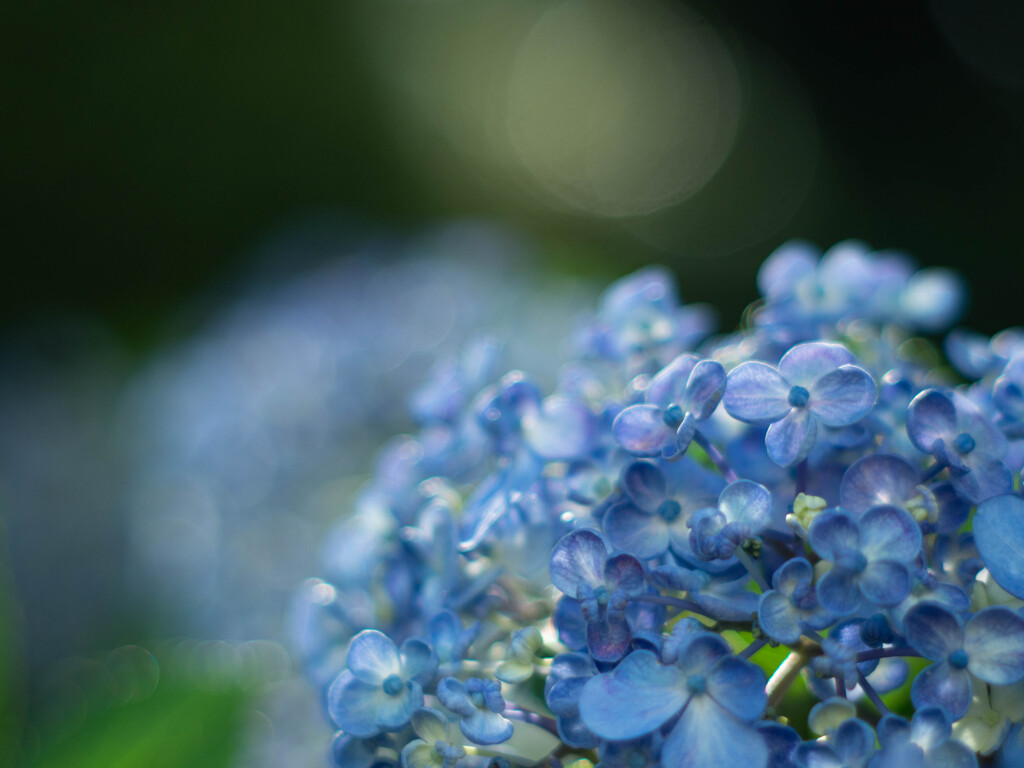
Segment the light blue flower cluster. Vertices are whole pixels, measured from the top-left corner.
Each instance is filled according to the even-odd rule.
[[[941,365],[930,343],[913,335],[938,331],[956,319],[961,286],[946,270],[915,270],[904,257],[847,241],[820,255],[802,242],[784,245],[766,261],[757,279],[762,296],[738,332],[710,336],[705,311],[682,305],[666,272],[647,269],[613,284],[576,336],[578,350],[549,395],[520,371],[492,379],[470,358],[459,369],[440,368],[414,399],[421,430],[386,447],[376,475],[332,539],[325,579],[306,583],[298,615],[308,674],[326,693],[327,712],[337,728],[334,756],[344,768],[512,765],[696,768],[958,768],[987,763],[1019,765],[1024,753],[1024,501],[1017,489],[1024,452],[1024,333],[1004,333],[989,340],[962,331],[946,342],[960,373]],[[806,716],[795,706],[795,683],[819,701]]]

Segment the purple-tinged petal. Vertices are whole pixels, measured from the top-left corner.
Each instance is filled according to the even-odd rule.
[[[1014,596],[1024,599],[1024,500],[1015,495],[1001,495],[981,502],[973,519],[973,535],[979,554],[992,576],[1001,587]]]
[[[969,674],[964,670],[953,669],[947,662],[939,662],[928,667],[918,674],[911,686],[911,698],[916,710],[928,707],[938,707],[952,721],[959,719],[967,712],[971,698],[971,686]]]
[[[553,585],[569,597],[577,598],[577,588],[581,582],[594,588],[604,584],[604,568],[608,553],[608,547],[603,537],[598,533],[589,529],[578,529],[563,536],[556,544],[550,557],[549,568]]]
[[[922,540],[920,528],[910,515],[900,507],[887,505],[870,508],[859,520],[860,540],[860,551],[870,562],[879,559],[891,560],[907,564],[914,559],[920,551]]]
[[[623,470],[621,481],[622,487],[626,494],[639,509],[645,512],[654,513],[666,496],[666,482],[664,474],[656,465],[648,461],[634,461]]]
[[[768,424],[784,418],[792,409],[788,401],[790,385],[776,369],[762,362],[751,361],[743,363],[731,371],[728,375],[723,401],[726,411],[735,419],[752,424]]]
[[[381,699],[387,696],[379,685],[367,683],[353,676],[347,669],[333,681],[327,692],[327,710],[334,724],[350,735],[360,738],[367,738],[377,735],[382,730],[377,723],[377,710]]]
[[[968,655],[970,672],[986,682],[999,685],[1014,683],[1024,678],[1024,618],[1006,607],[990,607],[980,611],[969,620],[965,628],[964,649]]]
[[[350,644],[347,657],[347,666],[354,676],[367,683],[380,685],[387,676],[401,673],[401,662],[397,646],[389,637],[379,631],[367,629],[354,636]]]
[[[673,403],[681,404],[684,397],[688,382],[695,367],[699,363],[699,358],[691,354],[685,354],[676,358],[653,377],[644,394],[645,402],[662,409]]]
[[[821,605],[836,616],[844,616],[852,613],[860,606],[862,599],[854,575],[837,569],[833,569],[824,575],[817,585],[818,598]]]
[[[585,676],[577,676],[561,680],[549,687],[544,699],[552,713],[559,717],[574,717],[579,715],[579,700],[583,687],[593,674],[588,672]]]
[[[759,602],[757,619],[759,627],[775,641],[784,644],[792,644],[796,642],[802,633],[799,621],[799,612],[787,597],[774,590],[770,590],[762,594]]]
[[[875,605],[889,607],[896,605],[909,594],[912,582],[908,569],[901,563],[888,560],[876,560],[869,563],[860,576],[858,583],[861,591],[866,598]]]
[[[765,690],[766,682],[764,672],[758,667],[750,662],[735,656],[729,656],[722,659],[712,670],[706,680],[707,694],[739,720],[753,721],[761,716],[767,701]]]
[[[563,597],[557,602],[553,618],[553,622],[558,633],[559,641],[567,647],[573,650],[583,650],[586,646],[586,622],[582,615],[579,601],[569,597]]]
[[[734,765],[750,768],[766,768],[768,759],[767,746],[752,727],[736,719],[707,695],[698,695],[693,698],[664,742],[661,761],[664,768],[703,768]]]
[[[581,718],[588,729],[601,738],[619,741],[642,737],[656,730],[681,710],[691,695],[686,686],[684,673],[674,666],[661,664],[651,651],[637,650],[630,654],[611,672],[598,675],[590,679],[584,687],[579,704]]]
[[[726,383],[726,371],[720,363],[710,360],[703,360],[695,366],[686,385],[684,400],[683,404],[686,411],[691,412],[697,421],[702,421],[708,418],[717,407],[722,398]]]
[[[951,398],[940,390],[930,389],[918,394],[908,406],[906,425],[908,435],[912,443],[920,450],[926,453],[936,453],[939,440],[949,444],[957,434],[957,416],[956,409]]]
[[[661,556],[669,547],[669,531],[665,520],[657,514],[652,515],[641,511],[631,504],[625,502],[613,506],[606,514],[603,521],[604,532],[613,546],[630,553],[641,559],[646,560]]]
[[[587,647],[591,656],[598,662],[611,663],[619,660],[630,650],[632,637],[630,627],[626,620],[622,619],[587,623]]]
[[[842,366],[855,364],[856,360],[847,348],[839,344],[826,342],[810,342],[797,345],[790,349],[779,362],[779,371],[791,385],[799,385],[811,390],[812,385],[820,378]]]
[[[718,507],[730,523],[740,523],[750,531],[749,535],[756,535],[770,524],[773,510],[771,493],[763,486],[750,480],[739,480],[729,484],[720,494]]]
[[[766,434],[765,444],[769,457],[780,466],[790,466],[806,458],[814,444],[817,432],[817,421],[810,411],[804,408],[793,408],[785,418],[770,425]]]
[[[622,591],[630,595],[634,594],[644,585],[644,573],[643,566],[633,555],[626,553],[620,553],[608,559],[604,568],[604,582],[607,588],[612,591]]]
[[[904,633],[909,644],[926,658],[939,661],[944,660],[955,650],[962,648],[964,641],[964,628],[959,618],[942,606],[933,603],[923,602],[916,605],[905,614],[903,621]]]
[[[631,406],[621,411],[615,419],[612,426],[613,437],[620,446],[630,453],[640,456],[659,456],[663,447],[674,439],[674,429],[668,426],[662,417],[662,411],[655,406],[642,404]]]
[[[840,487],[840,503],[843,509],[858,517],[872,507],[883,504],[902,506],[917,494],[919,472],[905,459],[899,455],[879,453],[866,456],[853,463],[845,472]]]
[[[827,560],[835,560],[837,555],[849,549],[859,550],[859,541],[860,537],[858,525],[852,517],[844,513],[833,510],[827,510],[816,517],[812,522],[808,530],[811,546],[818,555]]]
[[[857,422],[869,412],[877,400],[877,387],[874,380],[868,372],[854,365],[846,365],[817,379],[809,389],[810,395],[807,408],[825,425],[831,427],[843,427]]]
[[[596,435],[597,420],[587,407],[576,400],[557,395],[546,398],[541,404],[540,408],[529,411],[522,419],[522,429],[525,440],[536,454],[548,460],[567,460],[582,457],[588,453]]]
[[[951,472],[949,480],[958,493],[973,503],[977,504],[996,496],[1009,493],[1013,490],[1013,474],[1001,460],[993,457],[977,454],[970,457],[970,471],[963,473]]]

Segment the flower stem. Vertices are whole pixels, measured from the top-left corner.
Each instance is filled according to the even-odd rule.
[[[658,604],[678,608],[681,610],[706,615],[702,608],[694,602],[678,598],[657,594],[641,594],[630,598],[634,601]]]
[[[748,659],[756,653],[768,643],[767,639],[762,638],[753,641],[741,651],[737,655],[742,658]]]
[[[700,430],[696,430],[694,434],[694,440],[705,452],[728,482],[734,482],[739,479],[719,450],[714,446]]]
[[[776,707],[781,701],[793,683],[812,656],[812,646],[802,642],[797,648],[790,653],[769,679],[766,686],[766,692],[768,696],[767,706]]]
[[[734,553],[737,559],[744,567],[758,585],[762,592],[766,592],[771,589],[759,565],[753,561],[749,554],[740,547],[737,547]]]
[[[891,713],[871,684],[866,679],[862,672],[858,671],[858,681],[861,688],[869,699],[879,712],[883,716]]]
[[[933,464],[924,470],[919,480],[919,484],[925,483],[937,476],[946,466],[946,464],[940,460],[936,460]]]

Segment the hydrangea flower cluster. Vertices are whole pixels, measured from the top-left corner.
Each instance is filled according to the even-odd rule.
[[[612,285],[576,337],[577,353],[549,394],[518,370],[494,379],[472,360],[441,370],[413,398],[421,431],[392,442],[378,458],[378,471],[327,545],[324,577],[304,584],[296,617],[309,675],[325,692],[326,711],[336,728],[334,759],[344,768],[511,765],[702,768],[741,764],[745,768],[944,768],[1024,764],[1024,502],[1017,482],[1024,457],[1024,332],[1005,332],[991,339],[956,331],[946,341],[954,371],[918,333],[940,332],[958,317],[962,291],[958,278],[944,270],[915,270],[905,257],[850,241],[821,254],[802,242],[787,243],[772,254],[757,275],[761,295],[738,332],[710,335],[703,310],[682,305],[666,271],[647,268]],[[818,702],[800,710],[800,695]]]

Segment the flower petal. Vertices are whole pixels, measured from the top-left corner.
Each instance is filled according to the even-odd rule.
[[[957,720],[967,712],[971,698],[971,686],[968,673],[964,670],[956,670],[944,661],[927,667],[914,679],[911,689],[911,698],[915,708],[919,710],[926,707],[939,707],[950,721]]]
[[[862,601],[861,594],[853,575],[834,568],[824,575],[817,585],[818,597],[821,605],[836,616],[848,615],[856,610]]]
[[[790,466],[806,458],[816,439],[817,421],[810,411],[804,408],[793,408],[785,418],[770,425],[766,434],[765,444],[769,457],[780,466]]]
[[[606,513],[603,523],[604,531],[612,545],[645,560],[663,555],[669,545],[669,528],[662,516],[644,513],[628,502],[615,505]]]
[[[986,500],[980,504],[973,519],[974,540],[982,559],[992,576],[1001,587],[1014,596],[1024,599],[1024,504],[1024,500],[1015,495],[1002,495]]]
[[[984,681],[999,685],[1014,683],[1024,678],[1024,618],[1006,607],[990,607],[980,611],[969,620],[965,628],[964,650],[968,653],[970,672]]]
[[[759,602],[757,619],[759,627],[775,641],[784,644],[793,644],[798,640],[801,634],[798,611],[788,598],[775,590],[770,590],[762,594]]]
[[[786,416],[791,409],[788,400],[790,385],[782,375],[773,367],[763,362],[751,361],[740,364],[728,374],[723,403],[729,415],[738,420],[752,424],[768,424],[779,420]]]
[[[860,543],[860,550],[869,562],[880,559],[890,560],[905,563],[911,562],[921,550],[922,538],[920,528],[909,514],[903,508],[890,505],[872,507],[859,519]]]
[[[662,753],[662,765],[666,768],[703,768],[734,765],[750,768],[767,768],[768,752],[765,742],[752,727],[736,719],[707,695],[698,695],[693,697],[680,719],[664,742]]]
[[[644,394],[645,402],[662,409],[673,403],[682,404],[689,379],[700,359],[696,356],[691,354],[684,354],[676,358],[653,377]]]
[[[908,406],[906,425],[908,435],[912,443],[920,450],[926,453],[936,453],[938,441],[948,443],[956,436],[957,420],[956,409],[951,398],[940,390],[930,389],[918,394]]]
[[[825,342],[810,342],[794,346],[783,356],[779,363],[779,371],[790,384],[803,386],[810,390],[815,381],[842,366],[855,364],[855,358],[849,350],[841,344]]]
[[[660,456],[663,447],[674,440],[674,430],[667,425],[663,419],[661,410],[654,405],[638,404],[626,408],[617,415],[612,425],[612,434],[617,443],[628,452],[640,456]]]
[[[835,560],[838,555],[848,549],[859,550],[859,527],[852,517],[844,513],[833,510],[828,510],[817,516],[812,522],[808,530],[811,545],[815,552],[821,557],[827,560]]]
[[[810,395],[807,408],[825,425],[831,427],[843,427],[857,422],[869,412],[877,400],[877,386],[871,375],[863,369],[854,365],[845,365],[836,370],[829,372],[815,381],[809,389]]]
[[[650,461],[634,461],[622,471],[621,485],[626,494],[638,508],[645,512],[654,513],[666,496],[666,482],[665,477],[660,468]]]
[[[726,372],[721,364],[712,360],[703,360],[695,366],[686,385],[684,401],[684,409],[693,414],[697,421],[702,421],[708,418],[717,407],[722,398],[726,383]]]
[[[578,529],[563,536],[554,546],[549,562],[549,567],[552,583],[555,587],[570,597],[577,598],[577,587],[581,582],[593,588],[604,584],[604,568],[608,552],[608,547],[603,537],[598,533],[589,529]]]
[[[707,677],[707,693],[720,705],[740,720],[752,721],[760,717],[764,709],[767,699],[765,691],[766,679],[763,671],[750,662],[735,656],[729,656],[722,659],[713,669]]]
[[[906,613],[903,619],[904,633],[909,644],[926,658],[934,660],[945,660],[949,654],[963,646],[964,640],[964,630],[959,618],[943,607],[933,603],[923,602],[917,604]]]
[[[525,440],[536,454],[548,460],[566,460],[583,457],[587,453],[595,438],[597,421],[587,407],[577,400],[557,395],[546,398],[537,409],[527,411],[522,420],[522,430]]]
[[[386,695],[380,686],[371,684],[354,677],[350,671],[346,670],[334,680],[327,692],[327,711],[335,725],[350,735],[362,738],[367,738],[377,735],[381,730],[377,722],[377,710],[380,702]]]
[[[347,657],[347,666],[354,676],[370,684],[379,684],[390,675],[401,673],[401,662],[397,646],[388,636],[376,630],[368,629],[361,632],[354,637],[350,644]]]
[[[861,591],[868,600],[876,605],[889,607],[897,604],[909,594],[912,582],[908,569],[901,563],[889,560],[877,560],[870,563],[861,574],[858,583]]]
[[[739,480],[729,484],[722,492],[719,498],[718,507],[730,523],[740,523],[749,531],[748,536],[756,535],[765,529],[771,521],[773,508],[771,493],[764,486],[749,480]]]
[[[902,506],[917,494],[919,472],[903,457],[892,454],[879,453],[866,456],[853,463],[845,472],[840,487],[840,503],[843,509],[858,517],[872,507],[882,504]]]
[[[584,687],[579,704],[581,718],[588,729],[601,738],[617,741],[638,738],[654,731],[676,714],[691,696],[685,685],[685,674],[674,666],[661,664],[651,651],[637,650],[630,654],[611,672],[598,675],[590,679]]]

